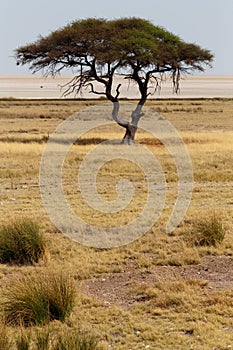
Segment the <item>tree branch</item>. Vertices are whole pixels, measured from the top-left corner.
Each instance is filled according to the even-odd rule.
[[[112,114],[113,119],[118,125],[122,127],[127,128],[129,124],[128,122],[121,119],[121,117],[120,119],[118,115],[119,109],[119,102],[117,101],[113,103],[113,107]]]
[[[116,92],[115,99],[117,100],[120,94],[120,88],[122,84],[118,84],[117,89],[116,87]]]
[[[98,95],[102,95],[106,96],[106,93],[104,92],[99,92],[95,90],[93,85],[94,84],[90,83],[86,85],[87,87],[90,86],[91,90],[88,92],[93,93]]]

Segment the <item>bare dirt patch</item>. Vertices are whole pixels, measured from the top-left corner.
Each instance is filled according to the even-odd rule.
[[[231,257],[221,256],[208,256],[201,259],[201,263],[197,265],[179,266],[158,266],[148,269],[137,270],[132,267],[126,268],[124,272],[120,273],[107,274],[99,278],[88,279],[80,283],[81,290],[90,296],[98,299],[109,305],[115,305],[120,306],[125,309],[129,308],[139,301],[143,301],[140,295],[135,296],[132,286],[136,284],[140,285],[152,285],[160,281],[173,281],[195,279],[201,280],[206,283],[206,291],[210,293],[219,290],[229,290],[233,289],[233,261]]]

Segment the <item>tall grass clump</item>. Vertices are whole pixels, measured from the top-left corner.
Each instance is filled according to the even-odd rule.
[[[31,264],[38,263],[38,261],[44,257],[46,248],[45,240],[43,236],[39,231],[39,227],[37,223],[27,218],[19,219],[12,223],[5,225],[0,228],[0,263],[8,263],[21,265],[26,264]]]
[[[223,242],[225,235],[225,231],[222,217],[213,213],[207,217],[201,218],[196,221],[193,225],[193,228],[192,228],[190,237],[193,244],[197,246],[211,246],[215,247]]]
[[[63,276],[62,273],[56,274],[37,275],[24,277],[11,284],[11,286],[6,289],[3,296],[2,306],[6,322],[13,325],[33,326],[34,325],[43,325],[53,320],[59,320],[63,322],[69,316],[73,309],[75,300],[75,288],[73,282],[69,276]]]
[[[49,306],[49,312],[50,320],[59,320],[64,322],[66,318],[70,315],[73,309],[75,300],[75,287],[73,282],[70,277],[61,273],[57,274],[52,273],[48,275],[48,280],[45,281],[45,285]]]

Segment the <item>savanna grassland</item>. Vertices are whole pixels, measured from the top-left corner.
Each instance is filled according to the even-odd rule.
[[[61,122],[76,112],[95,105],[101,106],[104,101],[78,100],[25,100],[1,99],[0,104],[0,151],[1,155],[0,178],[0,225],[6,225],[22,218],[30,218],[37,223],[46,240],[46,255],[35,265],[0,264],[0,298],[4,301],[4,290],[22,277],[35,276],[62,271],[74,281],[76,294],[75,305],[71,314],[64,322],[55,320],[43,326],[26,327],[7,324],[3,327],[13,340],[18,334],[30,334],[32,341],[32,349],[36,349],[35,334],[39,331],[51,334],[74,331],[95,336],[98,340],[97,349],[137,350],[146,349],[171,349],[224,350],[233,348],[233,167],[233,99],[171,100],[152,100],[147,102],[147,107],[163,116],[175,126],[187,146],[192,161],[194,180],[193,196],[185,218],[171,234],[166,234],[164,229],[175,202],[177,194],[177,172],[172,158],[163,145],[149,134],[139,129],[135,141],[147,146],[156,157],[163,168],[167,184],[166,202],[162,214],[151,230],[133,243],[112,249],[97,249],[83,246],[64,236],[51,222],[42,204],[40,193],[39,174],[41,158],[49,136]],[[97,187],[102,198],[110,201],[117,198],[116,181],[123,176],[136,185],[135,195],[126,211],[112,215],[100,213],[89,207],[82,198],[77,182],[78,169],[86,153],[98,143],[105,140],[120,140],[123,135],[122,129],[117,124],[91,130],[73,145],[64,163],[63,178],[65,195],[75,213],[91,224],[102,227],[109,227],[122,225],[135,218],[141,211],[146,200],[145,179],[140,169],[127,161],[112,161],[102,167],[97,178]],[[213,230],[222,234],[221,239],[210,241]],[[119,145],[108,145],[108,147],[122,147]]]

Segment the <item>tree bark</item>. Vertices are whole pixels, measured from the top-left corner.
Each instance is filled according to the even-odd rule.
[[[128,122],[121,119],[118,114],[119,110],[119,102],[115,100],[112,115],[112,116],[115,122],[120,126],[126,129],[125,134],[121,142],[122,144],[126,144],[130,145],[134,144],[135,136],[137,130],[137,126],[140,119],[140,118],[145,114],[141,113],[142,107],[141,103],[137,105],[136,109],[132,112],[131,117],[131,122]]]
[[[127,124],[129,125],[127,125],[125,134],[121,142],[122,144],[126,144],[130,145],[134,144],[135,134],[137,130],[137,126],[130,123]]]
[[[126,131],[122,141],[123,144],[127,144],[131,145],[134,143],[135,135],[137,130],[137,126],[140,119],[144,114],[142,113],[141,112],[143,105],[139,103],[134,111],[132,112],[131,117],[131,121],[126,127]]]

